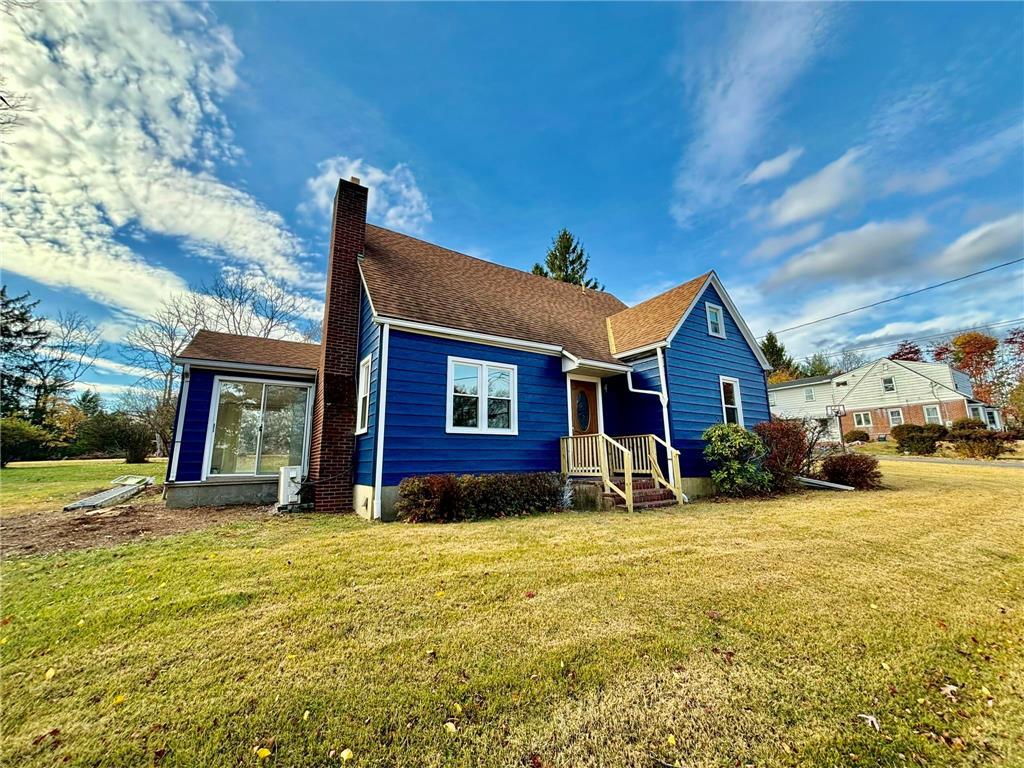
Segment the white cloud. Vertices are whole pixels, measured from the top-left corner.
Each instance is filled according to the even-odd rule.
[[[694,216],[707,209],[726,204],[742,182],[753,153],[759,150],[763,135],[770,130],[784,106],[784,95],[824,47],[837,11],[837,6],[802,4],[753,4],[729,6],[730,21],[723,34],[708,34],[708,30],[693,29],[683,57],[682,73],[688,99],[694,104],[694,135],[685,151],[675,178],[672,213],[679,225],[688,225]]]
[[[969,231],[950,244],[932,263],[933,268],[948,274],[967,273],[971,271],[1015,258],[1024,257],[1024,213],[1016,213],[1001,219],[984,224]]]
[[[70,388],[77,393],[82,393],[90,390],[104,396],[112,396],[119,395],[132,389],[132,385],[128,384],[119,384],[85,381],[78,381]]]
[[[917,254],[919,242],[930,229],[924,219],[909,219],[901,221],[870,222],[857,229],[836,234],[790,259],[773,274],[765,284],[767,289],[776,289],[784,285],[791,286],[843,280],[860,280],[902,271]]]
[[[783,176],[790,171],[794,163],[803,155],[804,150],[801,146],[789,149],[780,155],[760,163],[749,173],[743,182],[744,185],[753,185],[768,180]]]
[[[820,216],[842,206],[848,205],[863,198],[865,191],[864,171],[857,161],[864,155],[861,148],[852,148],[839,158],[812,175],[789,187],[770,207],[771,218],[775,224],[780,226]]]
[[[98,358],[93,362],[93,366],[100,375],[119,375],[136,377],[140,379],[149,376],[151,372],[141,368],[117,361],[103,358]]]
[[[1016,123],[990,136],[961,148],[929,167],[912,172],[896,174],[885,185],[886,194],[901,193],[924,195],[939,191],[960,182],[987,175],[1015,155],[1019,166],[1024,160],[1024,124]]]
[[[291,285],[319,288],[319,277],[308,266],[300,243],[278,215],[245,193],[218,180],[212,173],[217,162],[232,162],[239,154],[217,101],[235,85],[240,54],[228,30],[216,22],[206,7],[178,4],[45,4],[14,10],[0,27],[0,50],[5,62],[6,85],[12,92],[29,94],[33,107],[24,125],[8,135],[0,185],[4,201],[1,236],[6,268],[52,287],[75,289],[100,302],[135,315],[147,315],[166,293],[186,289],[174,269],[149,263],[124,241],[148,233],[183,238],[186,253],[198,253],[260,269],[274,279]]]
[[[764,239],[749,255],[748,261],[761,261],[770,259],[798,246],[816,239],[821,236],[824,226],[822,222],[814,222],[790,233]]]
[[[307,214],[315,212],[329,218],[339,179],[348,179],[354,175],[369,189],[367,218],[386,227],[418,235],[433,219],[426,197],[420,189],[410,168],[405,164],[397,164],[389,172],[367,163],[361,159],[354,159],[343,156],[335,156],[320,162],[317,167],[318,175],[307,180],[306,185],[310,199],[299,208]]]

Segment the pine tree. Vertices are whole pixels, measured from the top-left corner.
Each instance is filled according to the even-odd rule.
[[[8,297],[6,285],[0,288],[0,380],[0,414],[6,416],[21,413],[23,399],[28,383],[27,371],[34,361],[40,346],[48,339],[48,334],[42,325],[41,319],[35,316],[34,311],[39,301],[31,301],[28,293],[12,297]]]
[[[587,276],[590,261],[581,244],[568,230],[563,228],[555,237],[547,254],[545,264],[536,263],[533,268],[533,274],[597,290],[603,290],[604,286],[595,279]]]
[[[801,377],[830,376],[837,373],[837,369],[824,353],[819,352],[805,359],[800,368]]]
[[[794,369],[794,362],[792,357],[787,354],[786,349],[784,345],[773,331],[769,330],[760,344],[761,350],[771,367],[773,373],[778,373],[786,371],[790,371]]]
[[[86,390],[79,395],[74,401],[74,405],[84,413],[87,417],[91,417],[103,411],[103,401],[99,394],[93,390]]]
[[[889,357],[890,360],[924,362],[924,357],[921,349],[917,344],[910,340],[905,340],[900,342],[897,348]]]

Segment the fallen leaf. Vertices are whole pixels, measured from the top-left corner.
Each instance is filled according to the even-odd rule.
[[[46,671],[44,676],[46,680],[51,680],[55,676],[56,672],[54,668],[50,666]]]
[[[257,748],[256,754],[259,760],[263,760],[267,759],[271,755],[271,751],[265,747]]]
[[[940,688],[940,692],[951,700],[955,700],[955,695],[959,689],[957,686],[950,684],[946,684]]]
[[[445,594],[445,590],[438,590],[435,594],[436,599],[437,598],[443,598]]]
[[[463,710],[462,706],[458,703],[455,703],[453,708],[456,714],[461,714]]]
[[[875,716],[867,714],[858,714],[858,717],[862,718],[868,725],[876,730],[876,732],[880,732],[880,726],[879,722]]]
[[[872,603],[871,603],[869,607],[873,610],[877,610],[878,606],[876,604]]]
[[[452,734],[456,733],[457,727],[454,722],[448,721],[443,725],[447,731]]]
[[[527,599],[531,599],[535,597],[536,597],[536,592],[532,591],[528,591],[524,594]]]
[[[85,622],[84,619],[80,619],[77,623],[77,626],[82,627],[80,626],[84,626]]]
[[[304,721],[308,721],[311,714],[309,710],[305,710],[303,715],[303,719]]]
[[[126,696],[123,694],[119,694],[115,696],[112,702],[115,706],[121,704],[126,700]]]
[[[340,753],[341,760],[347,762],[353,758],[353,753],[351,749],[347,748]]]
[[[669,734],[667,738],[667,744],[670,746],[675,746],[676,744],[676,739],[674,735],[673,734]]]

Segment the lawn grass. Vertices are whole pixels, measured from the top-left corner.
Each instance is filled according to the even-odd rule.
[[[1,761],[18,766],[83,765],[340,765],[351,749],[351,766],[1024,765],[1024,518],[1021,514],[1023,471],[890,463],[884,467],[888,490],[870,493],[809,492],[780,500],[700,504],[642,513],[582,513],[444,526],[370,525],[351,516],[301,516],[234,525],[110,549],[6,560],[2,565],[4,626],[0,627]]]
[[[122,459],[102,459],[25,462],[14,462],[0,470],[0,518],[53,509],[60,509],[66,504],[89,493],[111,488],[110,481],[122,474],[153,476],[158,484],[162,483],[166,470],[166,459],[153,459],[143,464],[126,464]]]
[[[895,439],[884,442],[870,442],[857,445],[851,447],[853,451],[876,456],[900,456],[904,455],[899,451]],[[1016,441],[1007,445],[1008,449],[998,456],[998,460],[1013,460],[1017,461],[1024,460],[1024,441]],[[955,452],[945,443],[940,443],[940,450],[932,457],[945,458],[959,458]],[[941,448],[945,445],[946,449]]]

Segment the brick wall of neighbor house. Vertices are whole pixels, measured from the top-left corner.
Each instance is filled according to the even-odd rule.
[[[954,400],[952,401],[936,401],[928,403],[905,405],[896,405],[879,408],[866,408],[850,411],[841,419],[843,434],[852,430],[862,430],[868,433],[873,441],[880,435],[888,435],[892,428],[888,418],[888,410],[898,408],[902,410],[905,424],[925,425],[924,406],[938,405],[944,426],[948,422],[967,417],[967,409],[964,400]],[[872,427],[864,427],[854,426],[853,412],[871,412]]]
[[[320,363],[313,417],[309,477],[315,481],[314,500],[317,512],[346,511],[352,509],[353,495],[352,465],[355,442],[355,393],[358,361],[357,353],[360,294],[360,282],[357,260],[364,248],[368,189],[355,182],[340,180],[334,203],[326,291]]]

